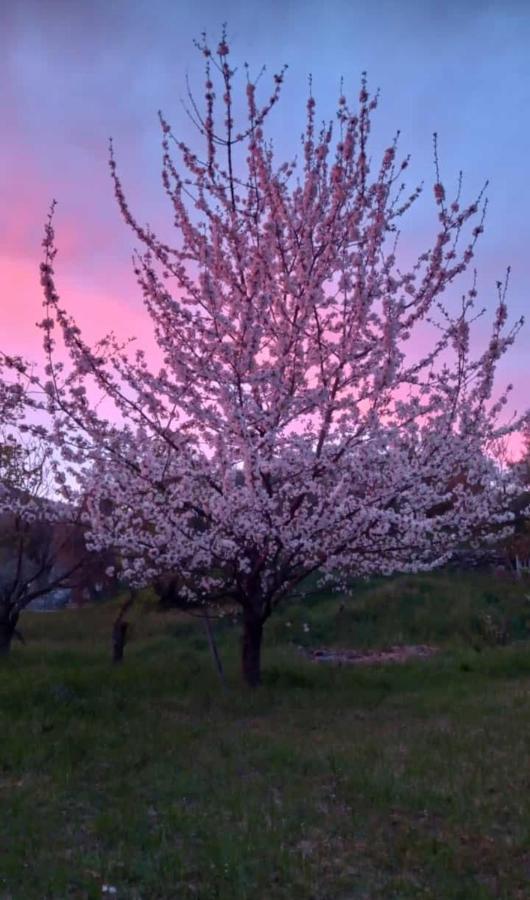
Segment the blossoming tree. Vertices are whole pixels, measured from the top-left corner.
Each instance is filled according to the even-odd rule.
[[[315,99],[309,95],[301,159],[278,164],[264,128],[279,97],[285,71],[275,75],[272,95],[261,105],[247,68],[245,125],[236,125],[236,77],[225,35],[214,53],[204,39],[197,45],[205,57],[206,77],[203,112],[190,94],[190,111],[204,142],[200,153],[176,138],[162,113],[163,185],[171,204],[178,238],[173,248],[132,216],[110,145],[110,170],[121,213],[145,249],[133,263],[164,365],[157,371],[141,349],[132,354],[112,333],[91,348],[58,297],[53,266],[56,251],[52,218],[47,222],[42,280],[45,295],[44,342],[48,357],[45,407],[53,422],[48,434],[64,463],[70,485],[75,477],[89,498],[85,515],[92,548],[118,547],[124,576],[140,587],[165,573],[178,573],[183,597],[189,601],[239,605],[243,618],[242,671],[247,684],[259,684],[263,625],[280,602],[314,573],[337,590],[346,590],[351,576],[430,569],[445,562],[458,542],[485,540],[510,518],[503,508],[498,474],[486,451],[491,440],[503,430],[497,423],[507,392],[492,400],[495,366],[522,324],[507,329],[506,284],[500,285],[490,341],[483,353],[472,356],[469,333],[476,295],[474,278],[452,311],[448,289],[470,265],[484,219],[484,198],[465,205],[458,194],[449,202],[439,176],[435,142],[437,234],[407,272],[397,264],[398,223],[422,190],[404,196],[402,178],[409,159],[399,161],[396,137],[374,170],[367,153],[371,118],[379,98],[369,95],[364,76],[355,108],[341,94],[334,123],[316,126]],[[68,371],[54,353],[54,328],[59,328],[70,358]],[[432,344],[420,354],[412,333],[432,323]],[[114,404],[116,412],[105,417],[93,399],[97,391]]]

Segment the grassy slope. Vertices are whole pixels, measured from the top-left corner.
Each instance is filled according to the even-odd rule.
[[[108,664],[108,632],[113,610],[109,606],[47,615],[26,614],[22,626],[29,643],[0,666],[0,899],[100,898],[104,883],[117,887],[117,898],[229,900],[351,900],[355,898],[461,899],[530,897],[530,648],[530,588],[478,577],[417,576],[362,587],[357,600],[340,613],[338,597],[285,608],[267,627],[264,688],[253,695],[241,689],[237,671],[237,632],[229,622],[217,629],[230,685],[225,695],[216,679],[199,625],[178,614],[157,615],[137,609],[135,631],[121,669]],[[433,660],[397,667],[329,668],[306,661],[295,645],[380,646],[401,641],[438,643],[444,651]]]

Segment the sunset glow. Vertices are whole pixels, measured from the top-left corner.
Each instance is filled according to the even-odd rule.
[[[0,93],[3,116],[3,138],[0,153],[2,212],[0,219],[0,342],[4,350],[42,360],[42,334],[34,325],[42,316],[42,293],[38,277],[44,224],[52,197],[59,201],[55,221],[58,249],[56,276],[62,304],[76,317],[90,343],[113,328],[122,338],[135,335],[147,350],[153,347],[151,330],[132,271],[131,255],[136,243],[119,215],[108,171],[108,139],[112,134],[120,173],[135,215],[175,244],[170,208],[160,183],[160,130],[156,114],[161,108],[176,132],[192,142],[194,129],[179,99],[186,98],[186,73],[200,98],[203,84],[202,61],[192,42],[205,29],[216,35],[226,19],[235,61],[248,62],[253,74],[266,62],[268,78],[285,63],[289,64],[282,102],[270,120],[279,157],[297,154],[307,92],[307,75],[312,72],[318,119],[332,115],[342,75],[348,92],[356,92],[361,71],[367,70],[370,87],[381,86],[381,102],[374,121],[373,150],[375,157],[399,128],[401,154],[412,153],[407,182],[410,189],[425,180],[425,189],[401,239],[402,254],[408,259],[429,245],[437,225],[433,196],[432,132],[438,132],[444,182],[455,186],[460,168],[464,170],[464,194],[469,200],[489,178],[487,227],[477,250],[479,305],[489,309],[476,334],[486,340],[495,302],[495,283],[512,267],[508,304],[512,321],[526,313],[530,267],[528,252],[528,198],[526,189],[530,142],[527,115],[530,76],[527,54],[530,16],[522,3],[489,4],[357,2],[258,4],[200,2],[62,2],[58,0],[21,0],[0,10]],[[498,387],[513,381],[512,408],[521,412],[528,404],[530,377],[527,325],[499,369]],[[467,274],[460,285],[463,292],[470,286]]]

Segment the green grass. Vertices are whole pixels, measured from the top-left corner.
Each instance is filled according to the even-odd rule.
[[[0,664],[0,899],[7,900],[102,898],[102,885],[114,885],[121,900],[172,898],[176,900],[352,900],[356,898],[424,898],[462,900],[530,897],[530,601],[530,587],[486,578],[438,575],[395,579],[359,586],[357,599],[339,611],[340,598],[323,597],[286,607],[267,625],[263,688],[253,693],[241,687],[238,671],[238,631],[229,619],[216,627],[229,685],[225,693],[216,678],[200,624],[179,613],[158,614],[139,604],[124,666],[113,668],[109,662],[109,630],[115,605],[49,614],[25,614],[21,626],[28,642]],[[399,666],[331,667],[309,662],[297,648],[301,645],[374,647],[397,643],[431,642],[442,649],[432,660]]]

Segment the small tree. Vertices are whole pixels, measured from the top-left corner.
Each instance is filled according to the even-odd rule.
[[[25,402],[32,406],[20,383],[3,377],[0,381],[0,546],[0,654],[9,653],[13,637],[23,638],[17,628],[20,614],[32,601],[62,590],[72,591],[91,580],[98,579],[103,583],[110,582],[103,569],[111,560],[87,551],[84,538],[86,529],[81,520],[82,506],[63,503],[53,498],[55,477],[62,483],[61,474],[51,455],[52,451],[42,426],[34,425],[32,429],[24,424]],[[6,369],[27,371],[22,361],[10,359],[1,374],[6,375]],[[26,438],[27,430],[34,431],[34,437]]]
[[[172,206],[180,243],[172,248],[136,221],[127,203],[111,145],[110,170],[122,215],[146,249],[133,262],[164,365],[156,372],[141,349],[133,356],[110,333],[92,349],[58,299],[54,279],[55,248],[51,214],[47,225],[42,273],[46,311],[42,325],[47,356],[46,408],[53,420],[54,445],[89,497],[85,517],[92,548],[118,547],[128,582],[138,587],[168,572],[179,574],[181,592],[193,602],[231,602],[240,605],[243,621],[242,671],[248,685],[260,682],[260,653],[264,623],[281,601],[314,571],[337,590],[346,590],[350,576],[428,569],[443,563],[461,540],[481,541],[511,517],[504,510],[497,471],[484,451],[500,431],[496,422],[507,395],[491,403],[495,367],[521,323],[506,331],[506,284],[498,286],[498,303],[489,345],[476,359],[470,353],[470,323],[476,295],[474,279],[453,313],[441,303],[446,291],[471,263],[484,218],[483,194],[468,206],[461,203],[461,178],[454,200],[448,201],[439,175],[435,140],[437,236],[406,273],[397,266],[398,223],[422,190],[404,196],[402,178],[409,159],[397,160],[397,138],[387,147],[375,172],[367,152],[371,115],[377,104],[363,78],[357,107],[340,95],[335,122],[316,127],[315,99],[309,94],[299,177],[296,160],[278,165],[263,126],[279,97],[285,70],[274,76],[273,94],[261,106],[247,68],[245,124],[235,123],[234,75],[225,34],[214,54],[204,38],[198,45],[207,63],[203,114],[190,94],[191,112],[204,142],[201,154],[176,138],[162,113],[163,184]],[[404,353],[416,326],[429,320],[439,328],[429,350],[414,359]],[[55,325],[60,330],[72,363],[67,377],[53,356]],[[115,403],[117,418],[104,418],[91,398],[96,388]],[[173,161],[172,147],[181,155],[182,169]]]

